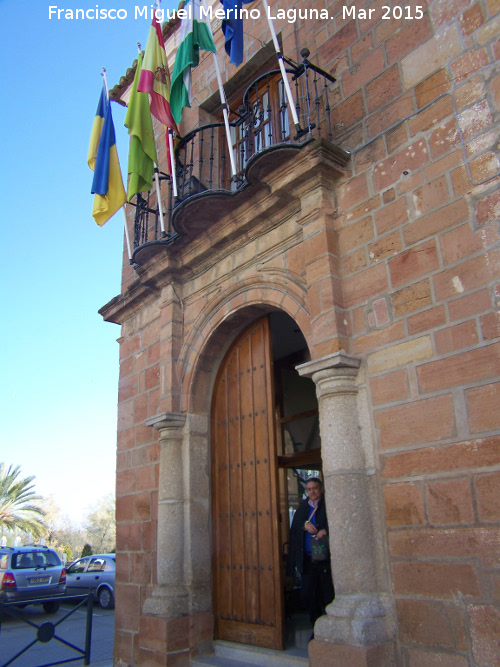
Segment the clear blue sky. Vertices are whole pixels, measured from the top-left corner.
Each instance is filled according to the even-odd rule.
[[[110,87],[116,83],[137,56],[137,40],[145,47],[151,21],[133,18],[135,4],[128,0],[66,0],[56,6],[54,0],[30,2],[0,0],[0,20],[4,58],[0,107],[0,176],[4,185],[1,218],[2,259],[0,288],[2,309],[0,372],[0,461],[22,466],[23,474],[36,476],[36,491],[43,495],[53,494],[64,512],[79,521],[86,509],[104,494],[114,493],[119,326],[103,322],[97,310],[119,292],[124,220],[120,211],[100,229],[91,216],[93,197],[90,193],[92,174],[86,162],[89,137],[102,83],[101,70],[105,66]],[[50,5],[67,8],[122,8],[128,11],[127,20],[57,20],[48,18]],[[125,110],[113,103],[113,112],[122,172],[126,176],[129,138],[123,124]],[[177,7],[177,1],[163,0],[162,8]]]

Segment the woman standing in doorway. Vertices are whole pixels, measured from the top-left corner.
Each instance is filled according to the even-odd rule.
[[[306,484],[305,490],[308,497],[301,502],[294,516],[290,530],[289,547],[287,562],[287,576],[293,576],[296,568],[301,575],[301,596],[302,602],[309,614],[310,620],[313,626],[318,617],[324,614],[325,607],[334,599],[334,588],[332,580],[331,565],[329,555],[326,560],[317,562],[312,559],[313,540],[328,536],[328,524],[323,493],[323,485],[319,478],[310,478]]]

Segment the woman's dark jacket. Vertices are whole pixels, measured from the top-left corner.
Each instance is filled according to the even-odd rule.
[[[308,499],[304,499],[299,506],[295,513],[290,531],[286,571],[286,576],[294,576],[296,566],[300,573],[303,573],[304,551],[304,525],[314,509],[308,503]],[[319,499],[318,509],[315,515],[316,521],[316,527],[318,531],[324,529],[329,533],[324,496]]]

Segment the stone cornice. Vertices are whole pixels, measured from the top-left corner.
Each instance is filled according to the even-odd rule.
[[[258,154],[250,163],[247,170],[248,186],[235,193],[217,192],[193,198],[178,207],[174,219],[175,226],[181,234],[175,241],[168,244],[161,242],[149,245],[134,280],[125,293],[114,298],[99,311],[105,320],[121,324],[149,299],[157,297],[162,287],[173,280],[182,285],[212,264],[295,216],[299,227],[303,206],[309,217],[315,213],[311,209],[311,202],[318,199],[313,191],[324,188],[330,192],[349,160],[349,154],[324,139],[316,139],[299,146],[280,146]]]
[[[160,288],[146,282],[134,281],[125,294],[121,294],[114,297],[98,311],[105,321],[117,324],[121,324],[133,313],[137,306],[143,306],[148,300],[152,300],[160,294]]]

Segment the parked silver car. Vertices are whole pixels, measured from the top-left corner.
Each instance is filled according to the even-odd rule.
[[[22,606],[43,600],[42,605],[46,613],[55,613],[59,608],[61,602],[60,598],[64,595],[66,583],[66,571],[61,560],[56,552],[48,547],[40,546],[32,546],[20,547],[0,547],[0,603]]]
[[[115,566],[115,554],[98,554],[81,558],[70,565],[67,571],[66,588],[66,596],[72,596],[86,594],[91,591],[95,600],[104,609],[112,609],[114,606]]]

